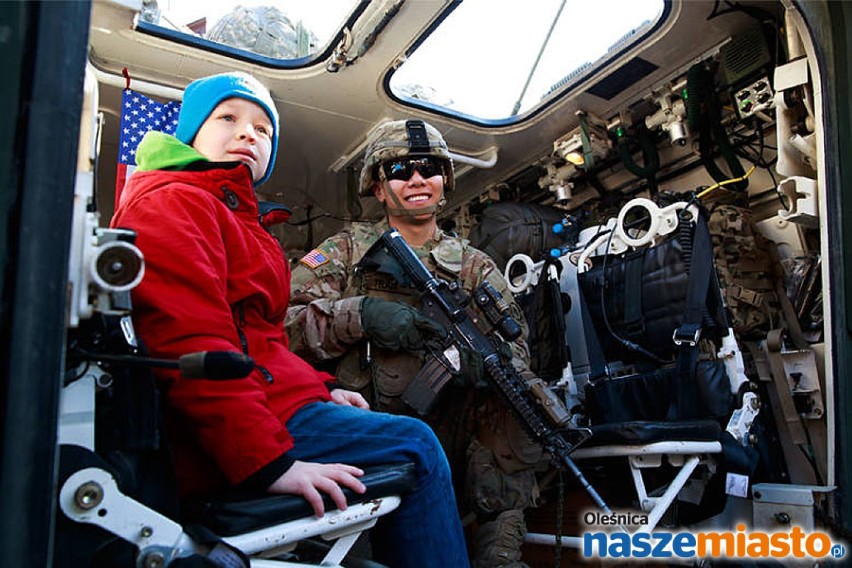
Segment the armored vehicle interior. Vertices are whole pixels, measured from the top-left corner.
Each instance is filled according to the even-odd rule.
[[[290,219],[273,230],[292,263],[352,221],[378,219],[384,213],[375,198],[358,198],[358,179],[368,134],[385,120],[422,119],[442,132],[453,158],[455,187],[438,213],[439,226],[491,254],[526,307],[534,367],[571,415],[563,426],[596,434],[571,454],[586,481],[637,530],[735,530],[738,521],[771,533],[797,526],[843,541],[852,522],[849,418],[852,315],[852,231],[845,230],[852,202],[849,113],[852,7],[844,2],[780,0],[545,0],[529,3],[488,0],[428,0],[204,2],[169,0],[95,0],[91,2],[0,3],[0,32],[8,76],[0,153],[4,169],[2,319],[2,494],[7,498],[0,533],[8,565],[71,565],[107,540],[130,542],[128,565],[161,566],[214,549],[141,493],[117,488],[97,463],[57,448],[78,445],[96,454],[94,427],[103,415],[95,406],[136,355],[99,326],[130,315],[129,290],[144,277],[144,260],[127,235],[107,229],[140,136],[148,129],[167,129],[187,84],[203,75],[244,70],[268,85],[281,117],[279,151],[273,176],[258,190],[259,198],[289,207]],[[574,475],[544,463],[540,469],[541,505],[529,519],[525,561],[532,566],[579,563],[583,532],[607,523],[583,515],[599,509]],[[718,374],[695,382],[701,407],[670,414],[677,390],[667,373],[685,352]],[[252,558],[251,566],[277,566],[300,538],[276,521],[272,527],[289,533],[270,550],[235,529],[225,540]],[[691,328],[683,318],[691,285],[690,265],[704,265],[709,301]],[[366,509],[324,565],[337,565],[377,512]],[[403,483],[375,498],[392,510]],[[547,283],[555,293],[545,305],[539,292]],[[309,537],[331,530],[311,526]]]

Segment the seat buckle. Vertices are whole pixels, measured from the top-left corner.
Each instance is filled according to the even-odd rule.
[[[701,327],[697,324],[683,324],[682,326],[674,330],[672,338],[675,345],[679,347],[685,344],[690,347],[695,347],[699,342],[701,335]]]

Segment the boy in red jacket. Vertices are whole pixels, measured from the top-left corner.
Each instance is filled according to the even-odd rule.
[[[419,420],[370,411],[359,394],[332,387],[332,376],[318,371],[288,350],[288,340],[282,326],[289,298],[289,266],[279,245],[262,224],[254,188],[268,179],[277,153],[279,122],[275,105],[267,89],[249,74],[227,73],[199,79],[187,86],[175,136],[149,131],[137,149],[137,169],[125,188],[111,226],[134,229],[146,263],[146,276],[133,293],[135,323],[152,356],[169,358],[200,351],[236,351],[252,356],[257,366],[247,378],[235,380],[184,379],[172,371],[156,371],[163,389],[180,490],[187,496],[228,486],[305,496],[318,516],[324,514],[321,493],[328,493],[340,509],[347,507],[341,486],[363,493],[362,466],[407,461],[416,463],[417,489],[404,496],[400,509],[382,519],[373,532],[375,559],[396,566],[467,566],[468,562],[446,458],[432,431]]]

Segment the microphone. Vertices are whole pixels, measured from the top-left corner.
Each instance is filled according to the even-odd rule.
[[[160,359],[128,355],[95,353],[78,348],[73,353],[86,360],[145,366],[160,368],[178,369],[182,377],[192,379],[226,380],[246,378],[254,368],[255,364],[252,358],[242,353],[230,351],[216,351],[189,353],[182,356],[177,360]]]
[[[183,378],[201,378],[215,380],[222,380],[243,378],[249,375],[255,366],[253,359],[241,353],[228,351],[211,351],[186,354],[178,359],[178,367]]]

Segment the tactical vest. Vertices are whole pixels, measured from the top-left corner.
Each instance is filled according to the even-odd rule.
[[[468,393],[456,398],[446,396],[439,411],[424,417],[439,437],[451,463],[462,463],[466,458],[470,434],[475,431],[483,445],[489,448],[499,466],[495,471],[515,473],[514,481],[501,481],[505,491],[517,493],[516,498],[534,500],[535,478],[528,466],[541,460],[541,448],[531,440],[503,404],[495,399],[481,405],[467,403]],[[366,341],[359,348],[348,351],[342,358],[335,372],[337,379],[344,387],[361,393],[370,403],[374,410],[409,415],[415,413],[401,400],[401,395],[423,364],[423,357],[417,354],[371,348],[368,353]],[[440,279],[461,282],[469,295],[475,282],[482,280],[481,274],[466,274],[464,269],[477,270],[481,264],[471,258],[466,268],[463,262],[464,254],[474,254],[467,240],[453,238],[443,235],[438,242],[430,241],[415,252],[427,268]],[[350,269],[345,297],[362,295],[403,302],[419,307],[420,290],[401,287],[389,276],[381,274],[366,274]],[[358,263],[378,239],[385,226],[368,223],[353,223],[350,230],[351,267]],[[513,315],[519,323],[523,317],[519,310]],[[484,481],[480,479],[475,484],[477,492]],[[526,489],[518,490],[518,484],[525,484]],[[506,287],[500,287],[499,292],[504,293]]]
[[[394,413],[411,414],[410,410],[399,398],[423,363],[423,358],[419,354],[389,351],[369,346],[365,342],[360,348],[351,350],[342,357],[335,374],[339,382],[346,388],[360,392],[376,410]],[[390,276],[382,273],[350,270],[345,295],[349,297],[362,295],[400,302],[419,307],[420,291],[413,287],[401,286]],[[415,250],[427,268],[440,278],[452,281],[458,279],[462,269],[462,257],[468,243],[452,238],[443,237],[436,243],[430,242],[424,247]],[[371,223],[353,223],[351,230],[351,266],[356,265],[380,236],[379,229]]]
[[[765,338],[768,331],[778,326],[783,318],[775,288],[773,263],[778,256],[770,253],[776,245],[761,234],[755,225],[750,210],[731,205],[718,205],[711,213],[708,224],[713,243],[716,266],[721,288],[730,313],[734,330],[740,340],[759,340]]]

